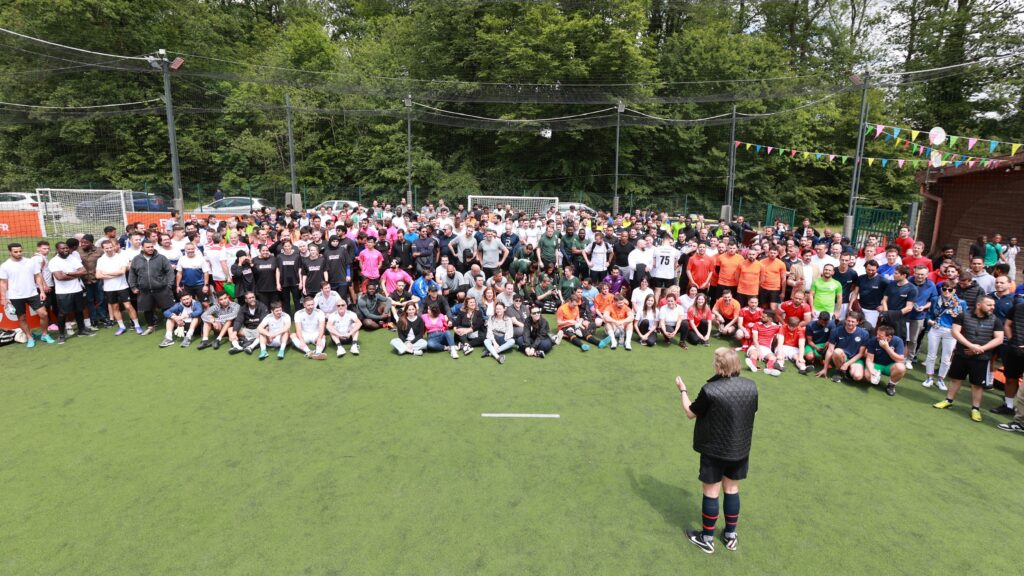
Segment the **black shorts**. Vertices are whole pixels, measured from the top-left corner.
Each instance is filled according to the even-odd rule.
[[[16,299],[10,299],[9,301],[17,311],[18,318],[26,315],[26,309],[37,310],[44,308],[38,294],[28,298]],[[53,293],[49,293],[48,298],[53,297]]]
[[[1007,381],[1021,378],[1024,373],[1024,352],[1020,352],[1009,349],[1004,356],[1004,376]],[[1010,344],[1005,345],[1009,348]]]
[[[84,292],[74,292],[76,293],[64,294],[56,294],[58,310],[63,314],[75,312],[81,312],[85,306],[85,299]]]
[[[174,302],[169,288],[154,292],[141,292],[137,295],[138,309],[140,312],[144,312],[153,310],[161,313],[172,306]]]
[[[657,278],[652,276],[650,279],[650,284],[652,288],[668,288],[676,284],[676,278]]]
[[[197,286],[183,286],[181,291],[179,297],[186,294],[191,295],[195,300],[202,301],[206,298],[203,292],[203,285]]]
[[[742,480],[747,477],[749,457],[738,461],[729,461],[701,454],[700,459],[700,469],[698,479],[702,482],[708,484],[714,484],[719,482],[725,477],[734,480]]]
[[[760,290],[759,301],[762,307],[766,307],[773,303],[777,304],[781,302],[781,290]]]
[[[987,377],[989,362],[987,359],[971,358],[954,352],[951,362],[947,377],[953,380],[969,380],[972,385],[977,386],[984,386]]]
[[[755,295],[737,294],[736,296],[742,307],[747,307],[750,299],[759,296]],[[758,303],[761,303],[760,298]]]
[[[131,300],[131,293],[129,289],[120,289],[122,290],[105,291],[105,297],[108,304],[129,303]]]

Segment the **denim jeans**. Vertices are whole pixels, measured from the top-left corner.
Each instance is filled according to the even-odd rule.
[[[85,284],[85,295],[89,313],[89,317],[92,322],[103,322],[109,319],[108,313],[105,302],[105,297],[103,289],[103,282],[98,280],[91,284]]]

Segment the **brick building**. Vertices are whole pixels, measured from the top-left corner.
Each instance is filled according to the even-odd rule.
[[[980,166],[955,168],[951,166],[937,169],[931,168],[917,173],[915,178],[922,196],[922,204],[915,237],[925,242],[930,253],[937,252],[944,244],[956,247],[958,261],[966,262],[969,246],[980,235],[1002,234],[1005,240],[1014,235],[1024,244],[1024,152],[1015,156],[1000,158],[999,168],[987,168]],[[1020,279],[1024,258],[1018,257],[1016,268]]]

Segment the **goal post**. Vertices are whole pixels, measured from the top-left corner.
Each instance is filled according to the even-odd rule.
[[[129,208],[132,203],[130,190],[99,189],[38,188],[36,193],[40,201],[44,224],[43,236],[69,237],[79,233],[99,235],[105,226],[115,226],[120,232],[126,224]]]
[[[467,202],[467,206],[470,210],[477,206],[486,207],[492,210],[500,207],[511,206],[513,210],[523,212],[530,215],[546,213],[549,207],[553,205],[557,208],[559,203],[559,197],[512,196],[469,195]]]

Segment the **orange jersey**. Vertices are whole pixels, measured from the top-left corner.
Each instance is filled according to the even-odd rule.
[[[615,295],[610,293],[606,294],[599,293],[594,299],[594,305],[598,312],[602,314],[606,312],[607,309],[613,305]]]
[[[754,261],[745,260],[739,265],[737,290],[739,294],[750,296],[758,296],[763,267],[761,261],[756,260]]]
[[[713,274],[715,263],[715,259],[705,255],[694,254],[689,259],[687,265],[687,270],[693,278],[694,282],[699,286],[703,286]]]
[[[631,311],[629,305],[620,306],[612,304],[608,309],[606,313],[612,319],[616,321],[621,321],[629,317]]]
[[[744,259],[741,255],[735,254],[731,256],[727,253],[721,253],[716,258],[716,263],[719,269],[718,276],[718,286],[736,286],[738,282],[739,268]]]
[[[725,320],[731,320],[736,317],[736,315],[740,313],[741,307],[738,301],[733,298],[727,306],[724,299],[719,299],[714,305],[713,310],[719,313]]]
[[[556,318],[559,329],[560,328],[574,324],[579,319],[579,308],[576,306],[569,307],[571,306],[567,303],[559,307],[556,312]]]
[[[760,288],[769,291],[778,291],[782,289],[783,282],[787,274],[787,270],[784,262],[777,258],[772,261],[766,260],[762,260],[762,274]]]

